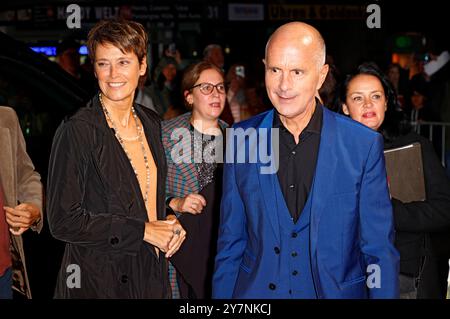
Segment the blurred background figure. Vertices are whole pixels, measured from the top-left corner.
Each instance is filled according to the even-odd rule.
[[[138,86],[136,89],[135,99],[135,103],[139,104],[146,107],[150,109],[162,117],[161,113],[160,115],[161,110],[157,108],[157,107],[154,102],[155,97],[154,96],[154,90],[152,90],[152,82],[147,85],[148,77],[148,67],[144,75],[139,78]]]
[[[395,244],[400,253],[400,297],[407,299],[446,299],[447,279],[449,271],[450,243],[450,182],[430,142],[425,138],[412,132],[408,122],[403,112],[397,105],[395,90],[387,78],[374,63],[364,63],[358,67],[356,71],[347,77],[343,83],[339,93],[338,106],[344,114],[378,132],[384,137],[384,149],[398,148],[417,142],[421,145],[426,197],[424,201],[403,202],[395,198],[391,198],[396,232]]]
[[[321,101],[324,106],[334,111],[337,111],[333,109],[336,89],[338,83],[340,79],[340,73],[336,65],[335,65],[333,57],[331,55],[327,54],[325,63],[329,65],[329,71],[324,82],[322,86],[319,90],[319,96]]]
[[[263,87],[250,86],[246,91],[247,109],[244,109],[244,112],[241,112],[241,120],[247,119],[253,116],[268,110],[269,109],[268,105],[270,105],[269,102],[265,102],[264,99],[268,95],[264,92],[265,88]]]
[[[244,119],[248,118],[247,113],[248,106],[246,96],[246,90],[247,86],[246,83],[245,66],[241,64],[233,64],[230,68],[226,75],[227,93],[227,98],[228,106],[230,110],[232,116],[232,120],[225,121],[230,124],[239,122]]]
[[[424,66],[424,70],[430,81],[429,80],[430,99],[429,104],[433,113],[443,122],[450,123],[450,61],[449,44],[445,42],[448,39],[439,39],[441,40],[430,41],[428,52],[429,60]],[[444,152],[446,163],[447,173],[450,178],[450,127],[447,126],[445,138],[445,152],[438,147],[439,153]]]
[[[223,70],[225,62],[224,54],[223,50],[221,46],[217,44],[210,44],[205,47],[205,48],[203,52],[203,60],[211,63]]]
[[[417,74],[411,80],[409,84],[408,93],[408,103],[406,103],[406,110],[408,117],[411,122],[428,121],[432,121],[437,120],[431,112],[430,106],[428,105],[429,101],[429,85],[425,79]]]
[[[74,40],[69,38],[64,40],[57,46],[56,53],[56,60],[59,66],[75,78],[80,80],[81,76],[80,71],[81,70],[80,65],[80,58],[79,49],[80,45]]]
[[[90,95],[94,95],[97,91],[98,87],[92,70],[92,64],[88,63],[82,66],[81,65],[79,50],[80,48],[80,44],[72,38],[67,38],[59,43],[56,49],[56,61],[58,65],[78,81],[81,87],[87,91]]]
[[[179,76],[177,76],[177,63],[175,59],[171,57],[162,57],[155,69],[154,74],[154,82],[152,86],[152,95],[154,104],[157,111],[163,119],[169,119],[183,113],[182,103],[181,101],[179,85]]]
[[[404,70],[398,63],[393,63],[388,66],[386,73],[389,81],[391,82],[397,96],[398,104],[402,109],[405,105],[405,96],[407,88],[408,75],[408,71]]]
[[[176,43],[173,42],[166,45],[164,45],[163,54],[166,57],[170,57],[175,59],[177,63],[177,70],[179,71],[183,71],[189,64],[188,60],[183,59],[180,51],[176,44]]]

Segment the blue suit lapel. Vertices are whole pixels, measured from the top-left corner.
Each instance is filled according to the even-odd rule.
[[[323,209],[324,205],[336,186],[331,178],[336,171],[337,163],[336,149],[337,145],[336,138],[336,120],[331,111],[323,107],[323,122],[319,150],[313,187],[312,188],[313,193],[311,194],[312,198],[310,231],[311,231],[310,241],[311,249],[311,255],[313,263],[316,261],[318,227]],[[313,267],[313,269],[317,269],[317,267]]]
[[[262,168],[268,166],[262,163],[259,158],[261,156],[258,154],[257,168],[258,170],[257,174],[259,179],[260,185],[263,195],[266,207],[266,212],[270,221],[272,228],[277,240],[280,241],[280,235],[278,215],[278,201],[276,197],[276,187],[279,187],[278,183],[279,183],[276,171],[271,174],[261,174]],[[270,111],[267,114],[261,123],[256,129],[263,128],[268,129],[268,137],[267,154],[270,154],[271,162],[272,164],[276,160],[275,153],[271,151],[274,149],[272,142],[272,126],[273,122],[274,110]],[[262,138],[258,133],[258,139]]]

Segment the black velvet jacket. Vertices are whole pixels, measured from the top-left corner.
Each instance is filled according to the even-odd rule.
[[[162,252],[158,257],[153,246],[143,241],[144,233],[144,224],[148,219],[142,194],[139,185],[128,158],[105,119],[98,96],[96,96],[87,105],[61,124],[55,135],[49,165],[47,211],[48,220],[51,232],[54,237],[67,243],[57,283],[55,293],[55,298],[169,298],[170,294],[167,271],[167,263]],[[161,142],[160,121],[157,114],[135,103],[135,108],[145,130],[145,134],[157,166],[157,219],[165,219],[165,196],[166,162]]]

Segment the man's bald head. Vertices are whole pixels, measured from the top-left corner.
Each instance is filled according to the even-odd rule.
[[[267,60],[270,47],[273,46],[283,45],[297,43],[301,46],[311,48],[316,52],[314,55],[319,68],[325,64],[326,54],[326,49],[324,40],[319,31],[310,25],[302,22],[290,22],[279,27],[271,36],[266,44],[265,55],[265,59]]]

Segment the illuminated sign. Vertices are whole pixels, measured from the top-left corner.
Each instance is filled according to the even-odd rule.
[[[34,46],[30,47],[33,51],[39,53],[44,54],[47,56],[56,56],[56,46]],[[83,56],[88,55],[88,51],[87,46],[83,45],[79,47],[79,54]]]

